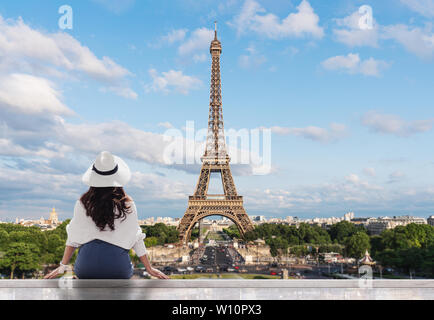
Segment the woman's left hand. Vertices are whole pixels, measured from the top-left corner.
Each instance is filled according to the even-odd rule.
[[[66,267],[64,266],[60,266],[45,276],[44,279],[53,279],[57,277],[58,275],[66,273],[65,272]]]
[[[155,268],[151,268],[151,270],[147,272],[152,276],[157,277],[159,279],[170,279],[169,277],[159,270]]]

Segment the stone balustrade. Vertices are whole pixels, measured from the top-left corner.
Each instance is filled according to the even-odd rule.
[[[65,278],[58,280],[0,280],[0,300],[85,300],[89,299],[120,300],[130,299],[139,300],[205,300],[209,299],[216,300],[345,300],[411,299],[434,300],[434,280],[274,280],[243,280],[225,279],[211,280],[207,279],[187,280],[76,280]]]

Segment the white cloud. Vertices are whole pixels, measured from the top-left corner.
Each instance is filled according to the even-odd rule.
[[[160,76],[155,69],[150,69],[149,73],[153,80],[152,83],[145,86],[145,91],[149,93],[150,91],[168,93],[174,90],[180,93],[184,94],[188,94],[190,90],[198,89],[202,84],[201,80],[193,76],[184,75],[182,71],[170,70],[166,72],[162,72]]]
[[[401,182],[404,178],[405,180],[406,175],[402,172],[398,170],[393,172],[389,175],[389,179],[388,183],[394,183]]]
[[[248,210],[250,206],[256,210],[262,210],[267,208],[273,212],[279,213],[294,213],[300,217],[300,213],[306,213],[310,215],[314,212],[323,213],[332,211],[340,217],[349,209],[362,209],[371,207],[378,211],[378,207],[383,207],[386,200],[392,207],[396,194],[378,185],[368,183],[355,174],[351,174],[332,182],[324,182],[319,184],[307,185],[294,185],[290,187],[282,189],[268,189],[245,192],[245,203]]]
[[[362,124],[370,129],[375,132],[386,134],[392,134],[398,136],[408,136],[413,134],[425,132],[430,131],[433,127],[434,123],[434,119],[423,120],[413,121],[406,121],[399,117],[395,115],[382,114],[372,111],[365,114],[362,118]]]
[[[412,10],[426,17],[434,17],[434,0],[401,0],[401,3],[405,4],[407,6]]]
[[[75,201],[86,191],[86,187],[82,184],[81,179],[82,172],[75,174],[63,172],[39,172],[32,168],[19,169],[7,167],[0,167],[0,191],[2,195],[7,194],[8,206],[0,205],[0,220],[11,219],[15,217],[33,219],[48,215],[49,209],[55,206],[60,218],[64,220],[72,217],[72,212]],[[152,215],[149,211],[154,207],[162,207],[163,202],[166,209],[174,206],[185,207],[184,201],[192,191],[192,186],[180,181],[153,173],[146,173],[133,171],[131,180],[125,187],[126,192],[132,196],[138,208],[140,217]],[[93,159],[88,159],[81,169],[84,172]],[[186,208],[179,208],[181,213]],[[51,192],[46,192],[48,187]],[[3,195],[0,199],[5,199]]]
[[[310,126],[303,128],[297,128],[281,127],[275,126],[271,128],[272,132],[277,134],[284,135],[292,135],[301,137],[315,141],[326,143],[337,141],[347,135],[347,130],[346,126],[342,124],[333,123],[330,125],[330,129],[326,129],[314,126]]]
[[[204,53],[200,54],[195,54],[193,57],[193,61],[196,62],[202,62],[206,61],[207,57],[208,56]]]
[[[181,41],[184,40],[185,37],[188,30],[186,29],[176,29],[178,30],[173,30],[170,32],[165,36],[163,36],[161,40],[166,43],[171,44],[172,44],[175,42]]]
[[[427,25],[426,29],[422,29],[417,27],[410,27],[406,25],[401,24],[397,25],[392,25],[384,27],[384,29],[382,37],[386,39],[392,39],[396,41],[402,45],[410,52],[417,55],[421,58],[428,59],[434,57],[434,34],[431,25]]]
[[[376,176],[376,172],[374,168],[370,167],[366,168],[364,168],[363,171],[364,174],[371,177],[375,177]]]
[[[47,112],[58,115],[71,115],[74,113],[68,107],[61,102],[60,97],[61,95],[59,91],[55,89],[54,84],[46,79],[29,75],[15,73],[0,77],[0,107],[24,114],[41,114]]]
[[[248,54],[242,55],[239,58],[239,59],[238,63],[240,67],[245,69],[256,68],[258,67],[267,61],[266,57],[263,55],[258,53],[254,46],[250,46],[245,50],[248,51]]]
[[[167,129],[169,129],[173,128],[173,125],[169,122],[161,122],[157,124],[159,125],[157,126],[163,127]]]
[[[353,47],[360,46],[365,46],[378,47],[378,31],[379,27],[374,18],[373,21],[372,29],[364,28],[366,29],[360,28],[360,20],[363,16],[357,11],[352,14],[344,18],[340,19],[335,19],[336,25],[341,28],[332,29],[337,41],[344,43],[349,46]]]
[[[105,87],[100,89],[101,92],[112,92],[119,96],[129,99],[136,100],[138,97],[137,93],[131,89],[126,87]]]
[[[428,59],[434,57],[434,36],[431,23],[426,23],[424,28],[409,26],[404,24],[388,25],[380,25],[373,19],[373,29],[360,29],[359,22],[361,14],[357,11],[342,19],[335,19],[337,28],[332,29],[336,40],[345,44],[351,47],[364,46],[379,47],[379,40],[390,40],[395,41],[404,47],[408,51],[416,55],[421,58]],[[425,13],[426,16],[434,16],[434,0],[401,0],[415,10]]]
[[[176,43],[180,43],[177,51],[179,56],[181,56],[183,60],[188,59],[192,59],[195,63],[202,62],[206,61],[207,57],[207,53],[211,42],[214,36],[214,30],[203,27],[202,28],[198,28],[191,32],[187,38],[188,29],[178,29],[170,31],[168,34],[162,37],[154,44],[149,46],[157,48],[165,44],[170,45]]]
[[[210,44],[214,36],[214,30],[208,29],[204,27],[203,28],[199,28],[193,31],[188,39],[184,43],[180,45],[178,49],[178,53],[183,56],[186,56],[198,51],[201,52],[209,49]]]
[[[5,73],[24,73],[39,76],[60,77],[64,78],[85,75],[95,80],[114,87],[125,87],[126,77],[131,75],[131,72],[116,63],[110,58],[105,56],[100,59],[87,47],[82,45],[78,40],[66,33],[47,33],[33,29],[23,22],[21,18],[15,20],[11,19],[5,20],[0,15],[0,72]]]
[[[382,69],[386,68],[389,65],[386,61],[376,60],[372,57],[366,60],[361,60],[358,54],[351,53],[346,56],[338,56],[332,57],[322,62],[323,67],[328,70],[342,70],[350,74],[362,74],[368,76],[379,76]]]
[[[159,199],[164,201],[171,200],[185,200],[192,191],[192,186],[186,184],[182,182],[178,181],[152,173],[133,172],[131,181],[128,185],[128,188],[138,190],[134,193],[140,194],[139,198],[135,197],[135,201],[140,200],[144,201],[152,199]]]
[[[348,176],[344,178],[349,182],[356,184],[358,184],[360,181],[360,179],[358,175],[354,174],[351,174]]]
[[[324,34],[323,28],[318,25],[319,18],[307,0],[302,0],[297,9],[297,13],[290,13],[287,17],[282,20],[274,14],[268,13],[259,3],[254,0],[246,0],[239,15],[234,18],[230,25],[234,27],[239,35],[252,31],[270,38],[275,39],[290,37],[302,37],[308,35],[318,38],[322,38]]]

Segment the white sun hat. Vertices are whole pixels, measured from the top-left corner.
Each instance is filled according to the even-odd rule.
[[[89,168],[82,177],[82,181],[87,185],[91,187],[122,187],[130,180],[131,176],[131,172],[129,168],[125,162],[120,158],[111,154],[111,153],[107,151],[102,151],[98,156],[93,164]]]

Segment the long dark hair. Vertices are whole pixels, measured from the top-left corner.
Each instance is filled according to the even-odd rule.
[[[80,199],[86,210],[86,215],[90,216],[100,230],[103,231],[108,224],[110,230],[114,230],[114,220],[121,218],[123,222],[126,218],[126,214],[131,213],[131,210],[127,203],[130,199],[125,192],[122,187],[90,187],[89,189]]]

